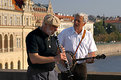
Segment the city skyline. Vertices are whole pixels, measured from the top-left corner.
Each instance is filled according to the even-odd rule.
[[[55,13],[59,13],[58,12],[63,14],[67,14],[71,15],[75,13],[82,12],[89,14],[87,15],[91,15],[98,16],[96,15],[104,16],[102,15],[110,17],[111,16],[121,16],[121,4],[120,6],[121,0],[51,0],[52,6]],[[49,3],[49,0],[32,0],[36,3],[47,4]]]

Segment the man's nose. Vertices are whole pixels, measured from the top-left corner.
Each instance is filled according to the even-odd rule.
[[[76,19],[76,23],[79,23],[78,19],[77,21]]]
[[[59,28],[55,28],[55,31],[59,30],[57,29]]]

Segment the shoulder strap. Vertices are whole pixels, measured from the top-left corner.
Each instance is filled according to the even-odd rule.
[[[81,44],[81,43],[85,36],[86,30],[84,30],[82,37],[79,43],[73,56],[73,59],[75,59],[75,56],[80,44]]]

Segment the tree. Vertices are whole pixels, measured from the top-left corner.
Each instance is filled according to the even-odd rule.
[[[118,32],[118,31],[115,26],[109,23],[108,23],[105,28],[106,28],[106,32],[109,34],[113,32]]]
[[[93,25],[95,26],[94,29],[94,35],[105,34],[106,34],[106,31],[103,25],[103,21],[99,22],[97,22]]]
[[[120,33],[113,24],[110,24],[108,23],[104,25],[104,21],[103,20],[99,22],[96,22],[94,25],[94,38],[96,42],[104,42],[117,41],[121,41],[121,34]]]

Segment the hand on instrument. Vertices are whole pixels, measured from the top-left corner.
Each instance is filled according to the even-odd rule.
[[[94,63],[94,59],[88,59],[87,58],[86,63]]]
[[[92,52],[88,54],[88,57],[94,57],[96,56],[95,53],[96,52]],[[92,58],[91,59],[87,59],[86,62],[87,63],[94,63],[94,59]]]
[[[67,61],[66,52],[65,54],[65,50],[61,45],[62,52],[58,51],[58,54],[57,52],[58,55],[54,58],[58,61],[57,62],[62,60],[63,61]]]

